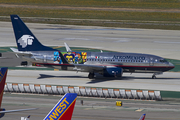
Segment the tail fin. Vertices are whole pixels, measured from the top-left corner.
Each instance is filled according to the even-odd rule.
[[[13,27],[16,40],[16,41],[18,48],[19,51],[56,51],[56,50],[49,47],[47,47],[41,44],[38,40],[29,29],[19,17],[18,15],[11,15],[11,19]]]
[[[6,67],[4,68],[0,68],[0,109],[1,107],[2,100],[4,88],[6,80],[7,72],[8,68]]]
[[[72,115],[76,100],[77,96],[77,94],[75,93],[66,93],[68,94],[64,95],[61,99],[48,114],[44,119],[45,120],[71,120]]]
[[[143,114],[140,118],[139,120],[145,120],[145,118],[146,114]]]

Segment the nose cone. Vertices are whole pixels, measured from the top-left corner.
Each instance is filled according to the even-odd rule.
[[[169,62],[169,66],[172,70],[175,66],[173,64]]]

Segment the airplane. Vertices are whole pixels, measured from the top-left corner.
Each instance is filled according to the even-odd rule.
[[[47,115],[43,120],[71,120],[71,119],[73,112],[75,104],[77,97],[77,93],[66,93],[53,108]]]
[[[0,118],[1,118],[6,114],[4,113],[17,112],[21,111],[34,110],[38,108],[21,109],[11,110],[6,110],[3,108],[1,108],[2,101],[4,88],[6,80],[6,79],[8,68],[4,67],[5,68],[0,68]]]
[[[145,118],[146,114],[143,114],[140,118],[139,120],[145,120]]]
[[[174,68],[174,65],[163,58],[155,55],[138,53],[134,53],[112,52],[75,52],[70,49],[68,45],[65,45],[67,51],[63,52],[53,48],[42,45],[20,18],[18,15],[11,15],[11,19],[13,28],[18,49],[14,48],[10,48],[16,55],[17,56],[22,58],[33,63],[37,66],[42,66],[57,69],[81,72],[89,72],[88,76],[89,80],[94,78],[96,73],[103,75],[105,77],[122,77],[123,72],[136,73],[153,73],[152,78],[155,79],[157,75],[161,74],[166,71],[170,70]]]
[[[30,120],[30,115],[27,117],[21,117],[21,120]]]

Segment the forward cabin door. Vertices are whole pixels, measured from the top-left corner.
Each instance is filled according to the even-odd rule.
[[[149,66],[154,66],[154,60],[155,59],[151,58],[149,60]]]

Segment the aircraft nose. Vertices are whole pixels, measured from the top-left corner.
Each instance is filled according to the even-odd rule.
[[[173,67],[175,67],[174,64],[173,64],[169,62],[169,67],[175,68]]]

